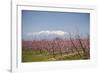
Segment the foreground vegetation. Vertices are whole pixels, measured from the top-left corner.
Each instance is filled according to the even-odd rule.
[[[69,53],[68,55],[68,53],[64,53],[61,55],[58,53],[54,54],[56,55],[50,54],[50,53],[46,51],[42,51],[42,55],[40,52],[41,51],[36,51],[27,49],[27,50],[24,49],[22,53],[22,62],[33,62],[46,61],[57,61],[61,60],[59,61],[64,60],[76,60],[89,59],[89,55],[83,55],[85,54],[81,51],[80,50],[81,57],[79,56],[77,52],[73,53]]]
[[[47,61],[54,61],[69,60],[81,60],[90,59],[90,48],[89,37],[83,39],[82,37],[81,39],[79,35],[76,39],[75,37],[75,39],[70,37],[69,39],[61,39],[57,38],[52,40],[40,40],[26,41],[22,41],[22,62],[32,62]]]

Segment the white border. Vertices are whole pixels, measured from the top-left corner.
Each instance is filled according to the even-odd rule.
[[[61,5],[61,8],[59,5],[53,6],[54,5],[49,6],[39,5],[17,5],[16,4],[15,9],[12,10],[13,14],[12,12],[12,25],[13,23],[12,28],[12,72],[15,72],[13,73],[17,72],[17,73],[21,71],[23,72],[24,71],[39,71],[52,70],[67,69],[80,68],[95,67],[97,63],[97,58],[96,51],[97,53],[96,42],[96,14],[95,10],[96,12],[95,8],[91,7],[85,7],[87,6],[83,7],[82,6],[80,7],[76,6],[72,5],[74,6]],[[90,46],[91,44],[90,48],[90,52],[91,58],[90,60],[83,60],[65,61],[49,62],[36,62],[28,63],[24,64],[26,63],[21,63],[21,10],[24,10],[22,9],[29,10],[34,10],[49,11],[65,12],[73,12],[86,13],[90,13],[90,39],[91,39],[90,42],[91,40]]]

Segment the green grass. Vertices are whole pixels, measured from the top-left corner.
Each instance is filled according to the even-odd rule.
[[[77,54],[77,52],[74,53],[70,53],[70,54],[64,53],[61,55],[60,53],[56,53],[55,55],[51,54],[48,52],[47,51],[42,51],[40,52],[39,50],[36,51],[36,50],[29,50],[29,49],[24,49],[22,50],[22,62],[40,62],[40,61],[62,61],[62,60],[82,60],[82,59],[89,59],[89,56],[84,56],[84,53],[82,51],[80,53],[81,54],[81,57]],[[43,52],[41,53],[41,52]],[[87,57],[87,58],[86,58]]]

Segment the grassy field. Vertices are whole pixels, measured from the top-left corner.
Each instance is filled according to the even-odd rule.
[[[78,60],[89,59],[89,56],[85,56],[83,52],[81,51],[80,50],[81,57],[79,56],[77,52],[71,53],[67,54],[69,53],[62,53],[62,55],[59,53],[57,53],[53,54],[46,51],[41,51],[41,54],[39,50],[35,51],[37,50],[23,49],[22,52],[22,62],[35,62],[48,61],[56,61],[69,60]]]

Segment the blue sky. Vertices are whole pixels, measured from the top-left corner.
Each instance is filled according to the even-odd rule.
[[[90,14],[88,13],[83,13],[67,12],[56,12],[40,11],[26,10],[22,10],[22,39],[29,39],[31,38],[37,33],[45,34],[45,36],[48,32],[49,33],[55,34],[57,32],[58,34],[60,30],[61,33],[61,31],[67,33],[72,33],[76,34],[77,30],[78,32],[78,33],[84,36],[87,34],[89,34],[90,30],[89,32],[90,28]],[[42,33],[41,33],[41,32],[42,31]],[[40,34],[39,35],[38,35],[39,36]]]

